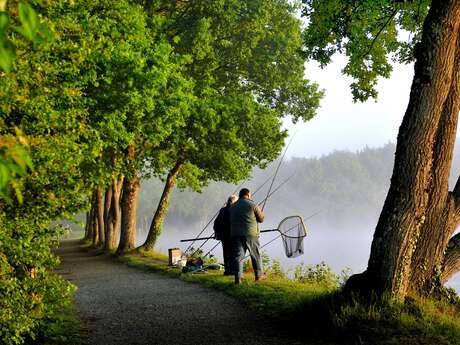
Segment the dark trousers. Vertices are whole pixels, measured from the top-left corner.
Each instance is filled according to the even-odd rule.
[[[223,252],[224,266],[224,273],[225,275],[229,275],[233,274],[232,265],[233,265],[232,260],[232,242],[230,237],[226,238],[221,239]]]
[[[243,263],[246,251],[249,251],[255,276],[257,278],[263,275],[263,271],[262,262],[260,252],[260,246],[258,237],[254,236],[239,236],[235,237],[232,237],[232,246],[233,268],[233,272],[237,278],[241,278],[243,275]]]

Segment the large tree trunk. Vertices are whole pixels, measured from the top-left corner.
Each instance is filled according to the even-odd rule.
[[[169,206],[170,194],[174,187],[176,183],[176,178],[182,165],[181,163],[176,163],[172,170],[168,173],[163,192],[161,196],[160,200],[153,218],[151,224],[147,238],[145,242],[140,248],[147,251],[152,251],[161,233],[162,226]]]
[[[460,196],[460,180],[453,191],[449,192],[448,180],[450,174],[457,129],[458,115],[460,108],[460,68],[456,67],[454,71],[449,93],[443,109],[434,147],[433,164],[433,173],[426,216],[415,251],[411,271],[411,286],[414,291],[420,294],[428,294],[442,284],[441,277],[445,253],[448,243],[460,221],[458,201]],[[460,33],[457,40],[457,48],[454,66],[460,66]]]
[[[106,225],[105,223],[106,231],[106,236],[105,249],[111,251],[115,250],[117,246],[119,230],[121,222],[121,212],[120,201],[122,190],[123,181],[123,177],[113,180],[111,185],[108,189],[106,195]]]
[[[98,245],[104,245],[105,241],[105,236],[104,215],[104,201],[103,190],[101,187],[97,187],[96,192],[97,207],[97,211],[96,218],[97,216],[98,241]]]
[[[455,136],[456,118],[455,105],[449,111],[449,96],[456,87],[454,71],[459,67],[454,64],[460,21],[460,0],[439,1],[434,0],[424,24],[422,39],[416,50],[415,73],[409,103],[399,131],[394,168],[389,191],[375,231],[366,276],[368,288],[380,292],[387,291],[394,297],[403,298],[408,291],[413,267],[412,263],[418,259],[413,256],[418,241],[425,241],[426,232],[433,226],[445,225],[440,219],[448,212],[450,201],[444,173],[450,169],[451,152],[444,152],[452,149],[452,141]]]
[[[135,248],[136,234],[136,216],[138,195],[140,188],[140,178],[136,175],[131,178],[125,178],[123,185],[123,194],[121,204],[122,214],[120,242],[117,250],[117,254],[122,254]]]

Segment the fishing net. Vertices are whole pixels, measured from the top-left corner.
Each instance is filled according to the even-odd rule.
[[[306,228],[304,223],[302,217],[298,216],[291,216],[282,220],[278,228],[282,238],[286,256],[289,258],[293,258],[302,255],[304,252],[303,244],[303,240],[306,235]]]

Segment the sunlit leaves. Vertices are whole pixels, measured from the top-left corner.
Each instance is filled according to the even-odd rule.
[[[364,1],[346,0],[304,0],[303,16],[309,23],[303,35],[306,46],[305,51],[308,57],[319,62],[322,67],[329,64],[333,55],[337,53],[345,54],[348,58],[347,64],[343,70],[344,74],[351,76],[354,80],[351,86],[354,101],[364,101],[371,97],[377,98],[376,86],[379,77],[388,78],[392,71],[390,60],[406,63],[413,60],[413,48],[420,38],[421,26],[426,15],[431,1],[425,0],[418,1],[368,0]]]
[[[9,72],[15,57],[15,48],[11,41],[7,37],[7,31],[9,24],[9,16],[4,12],[0,12],[0,69]]]
[[[23,197],[20,189],[17,183],[17,178],[25,175],[28,171],[28,170],[33,168],[33,164],[29,155],[29,154],[23,146],[17,144],[13,146],[0,146],[0,198],[4,199],[9,202],[11,202],[10,193],[10,189],[13,190],[18,201],[22,204]]]
[[[34,9],[28,4],[23,3],[19,3],[18,9],[19,13],[19,18],[22,26],[15,29],[20,33],[27,39],[36,44],[43,42],[44,40],[48,40],[52,38],[51,32],[49,30],[46,24],[41,21],[38,16]]]

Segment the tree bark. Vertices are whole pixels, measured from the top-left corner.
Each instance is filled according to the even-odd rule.
[[[176,178],[181,168],[182,164],[178,162],[175,165],[172,170],[168,173],[163,192],[150,226],[149,231],[147,238],[145,242],[140,248],[147,251],[152,251],[161,233],[163,223],[167,213],[169,205],[170,198],[170,194],[174,187],[176,183]]]
[[[86,211],[86,216],[85,231],[84,240],[88,241],[92,239],[91,226],[91,214],[92,210],[90,209],[87,213]]]
[[[460,232],[450,239],[445,256],[443,264],[443,269],[441,275],[441,284],[445,284],[454,274],[460,271]]]
[[[374,235],[366,276],[368,288],[377,292],[389,292],[392,297],[404,298],[408,291],[416,244],[425,232],[425,222],[436,224],[440,214],[444,214],[448,196],[447,190],[438,194],[445,184],[444,170],[449,170],[451,153],[447,153],[444,158],[440,157],[443,144],[451,142],[452,129],[457,123],[448,125],[442,121],[443,116],[452,121],[453,112],[444,113],[454,77],[454,72],[457,67],[454,63],[457,46],[457,40],[460,22],[460,0],[441,1],[434,0],[424,24],[422,38],[416,50],[415,74],[412,85],[409,103],[399,131],[395,159],[395,163],[390,186]],[[438,181],[434,178],[439,171],[442,171]]]
[[[91,227],[92,229],[92,243],[93,245],[97,245],[99,241],[98,218],[97,220],[97,195],[96,191],[94,191],[92,197]]]
[[[119,230],[121,222],[121,212],[120,201],[122,190],[123,181],[123,177],[113,180],[111,185],[108,189],[106,196],[106,208],[107,218],[105,226],[106,226],[106,236],[105,249],[109,251],[116,250],[119,236]]]
[[[97,187],[96,190],[96,202],[97,206],[96,211],[98,235],[98,240],[97,244],[100,245],[104,245],[105,241],[105,236],[104,215],[104,201],[103,190],[101,187]]]
[[[106,250],[110,250],[109,248],[110,230],[110,213],[112,198],[112,193],[113,189],[112,187],[113,183],[107,187],[104,196],[104,226],[105,238],[104,249]]]
[[[458,209],[458,202],[460,195],[460,186],[458,182],[453,192],[449,192],[448,180],[450,174],[457,129],[458,115],[460,108],[460,69],[455,67],[448,96],[442,112],[439,129],[436,139],[433,160],[433,173],[426,216],[416,248],[412,262],[411,275],[410,279],[413,290],[417,293],[427,295],[436,288],[441,286],[441,274],[443,269],[444,255],[450,238],[459,224]],[[457,46],[454,66],[460,66],[460,33],[458,31]]]
[[[140,188],[140,178],[136,175],[131,178],[125,178],[123,185],[123,194],[121,202],[122,208],[120,242],[117,250],[117,254],[123,254],[135,248],[136,234],[136,216],[138,195]]]

